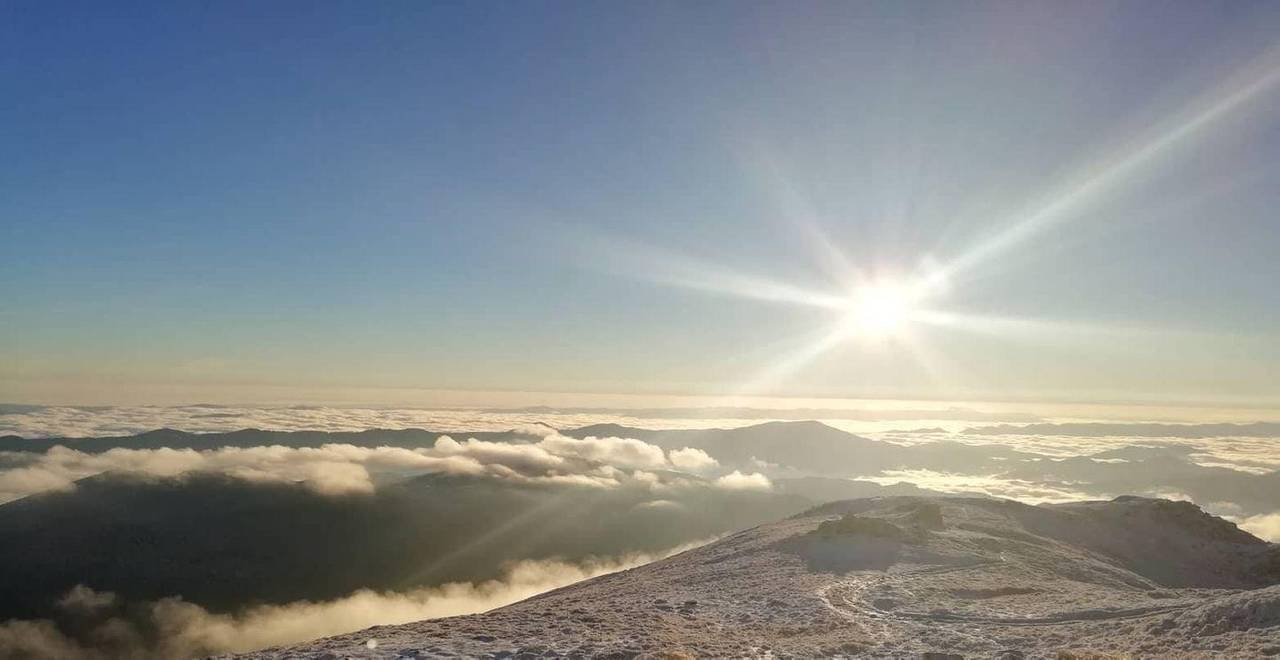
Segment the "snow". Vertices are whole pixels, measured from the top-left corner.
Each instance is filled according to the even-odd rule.
[[[907,657],[950,653],[962,657],[1088,657],[1092,654],[1192,657],[1263,657],[1280,653],[1280,550],[1186,504],[1138,498],[1057,506],[1031,506],[1008,501],[952,498],[873,498],[828,504],[794,518],[752,529],[658,562],[589,580],[486,613],[376,628],[295,646],[247,654],[248,658],[563,657],[803,657],[826,656]]]

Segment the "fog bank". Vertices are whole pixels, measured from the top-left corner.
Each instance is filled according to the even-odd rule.
[[[502,578],[478,583],[457,583],[402,592],[360,590],[342,599],[320,602],[307,601],[252,607],[235,614],[214,614],[177,596],[140,604],[122,603],[110,592],[98,592],[79,584],[60,601],[61,615],[57,620],[12,620],[0,624],[0,657],[19,657],[46,660],[165,659],[254,650],[356,631],[370,627],[486,611],[579,581],[645,564],[708,543],[708,539],[652,554],[636,553],[575,563],[551,560],[527,560],[509,564]]]

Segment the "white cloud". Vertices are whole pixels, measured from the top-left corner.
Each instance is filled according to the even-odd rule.
[[[500,579],[477,583],[455,583],[401,592],[380,592],[364,589],[340,599],[322,602],[300,601],[288,604],[256,606],[234,614],[216,614],[176,596],[146,604],[142,621],[129,621],[114,615],[115,595],[78,585],[61,602],[83,618],[91,612],[81,606],[87,602],[100,612],[93,627],[80,633],[94,643],[84,646],[48,621],[13,620],[0,623],[0,657],[21,657],[39,660],[96,660],[122,656],[140,659],[206,656],[215,653],[242,652],[351,632],[379,625],[395,625],[419,620],[483,612],[585,579],[638,566],[712,541],[707,539],[657,553],[634,553],[615,558],[593,559],[578,563],[547,560],[527,560],[511,564]]]
[[[372,474],[382,471],[437,473],[488,477],[521,482],[611,488],[627,483],[650,489],[683,480],[647,471],[672,467],[661,447],[638,440],[618,437],[574,439],[548,429],[537,442],[491,442],[473,438],[462,441],[441,435],[431,448],[361,447],[348,444],[327,444],[320,447],[291,448],[282,446],[228,447],[213,450],[117,448],[95,454],[57,446],[43,454],[19,452],[0,453],[0,464],[9,467],[0,471],[0,503],[40,491],[73,489],[74,481],[105,472],[118,472],[160,478],[169,478],[201,473],[222,474],[251,481],[297,483],[325,495],[371,493],[375,489]],[[701,451],[685,449],[671,453],[681,467],[715,465],[714,460]]]
[[[730,490],[768,490],[772,489],[772,483],[765,475],[758,473],[745,474],[736,470],[729,474],[722,476],[715,480],[716,486]]]
[[[1240,528],[1262,539],[1276,543],[1280,543],[1280,512],[1268,514],[1253,516],[1241,520],[1238,524]]]
[[[977,475],[959,474],[923,469],[889,470],[871,476],[860,476],[855,479],[886,485],[908,482],[919,487],[947,493],[977,493],[1000,498],[1013,499],[1033,504],[1063,502],[1096,499],[1081,491],[1072,490],[1065,484],[1054,484],[1007,478],[997,475]]]
[[[58,605],[65,610],[81,613],[90,613],[113,606],[116,602],[116,595],[111,592],[97,592],[83,585],[76,585],[58,601]]]
[[[1165,488],[1154,488],[1146,491],[1142,494],[1148,497],[1164,499],[1176,501],[1194,502],[1194,498],[1183,492],[1176,490]]]
[[[1188,450],[1188,460],[1205,467],[1222,467],[1253,474],[1265,474],[1280,469],[1280,453],[1276,452],[1274,438],[1258,437],[1172,437],[1154,438],[1143,436],[1067,436],[1011,433],[995,435],[957,433],[945,436],[945,440],[980,446],[1004,446],[1015,450],[1056,458],[1080,457],[1113,450],[1137,447],[1165,447]],[[935,442],[940,438],[923,435],[898,434],[870,434],[870,437],[909,444],[924,444]],[[1095,459],[1099,462],[1110,462],[1116,459]]]
[[[631,478],[635,483],[651,487],[657,486],[661,483],[661,479],[656,473],[638,470],[631,473]]]
[[[153,605],[152,618],[167,633],[166,656],[175,657],[188,650],[244,651],[350,632],[378,625],[392,625],[427,619],[482,612],[592,577],[641,565],[660,557],[637,554],[615,559],[590,561],[578,564],[555,561],[524,561],[513,564],[502,579],[479,583],[453,583],[439,587],[400,592],[380,592],[361,590],[339,600],[315,603],[305,601],[285,605],[256,607],[237,615],[213,614],[196,605],[174,598],[164,599]]]
[[[613,437],[603,438],[590,437],[578,439],[557,434],[546,437],[537,444],[551,453],[561,456],[571,456],[621,467],[652,468],[667,467],[666,457],[660,447],[639,440]]]
[[[13,658],[26,658],[34,660],[52,660],[56,659],[79,660],[96,660],[100,658],[107,658],[105,654],[86,649],[59,631],[52,621],[45,620],[11,620],[0,623],[0,655]]]
[[[262,407],[192,405],[188,406],[33,407],[7,411],[0,409],[0,435],[12,434],[27,438],[125,436],[166,427],[196,433],[226,432],[248,428],[277,431],[357,432],[372,429],[425,429],[446,433],[520,431],[540,437],[556,428],[578,428],[590,425],[611,423],[642,428],[727,428],[758,423],[768,417],[708,418],[679,414],[669,417],[646,415],[642,417],[632,416],[621,410],[535,411],[513,410],[343,407],[325,406],[272,406]]]
[[[1226,501],[1215,501],[1200,505],[1203,510],[1214,515],[1225,518],[1234,522],[1243,514],[1244,508],[1237,503]]]
[[[30,438],[128,435],[160,428],[174,428],[196,433],[221,432],[250,428],[285,431],[304,430],[334,432],[416,428],[448,433],[519,430],[537,438],[556,434],[554,428],[574,428],[603,422],[651,428],[730,428],[758,423],[770,418],[763,410],[738,410],[739,417],[723,417],[733,411],[705,409],[712,417],[700,417],[698,409],[647,409],[628,414],[625,409],[583,409],[491,410],[471,408],[437,409],[312,406],[269,406],[265,407],[190,405],[186,406],[16,407],[0,410],[0,435],[12,434]],[[1264,473],[1280,469],[1280,454],[1274,451],[1274,438],[1229,435],[1234,427],[1222,426],[1219,437],[1158,437],[1117,434],[1124,429],[1107,427],[1097,430],[1108,435],[1056,435],[1063,430],[1052,425],[1022,427],[998,434],[959,432],[940,436],[927,428],[916,431],[873,431],[858,425],[851,429],[896,444],[925,444],[944,440],[980,445],[996,444],[1053,457],[1082,456],[1127,446],[1159,444],[1187,446],[1196,450],[1191,459],[1202,465],[1227,467],[1247,472]],[[948,408],[921,419],[918,411],[846,411],[847,421],[868,418],[892,420],[918,419],[934,425],[943,419],[981,420],[988,415]],[[811,410],[812,414],[845,429],[838,411]],[[1202,435],[1203,428],[1192,424],[1179,427],[1197,431],[1186,436]],[[785,417],[794,417],[797,411],[777,411]]]
[[[759,459],[755,456],[751,456],[749,462],[752,466],[760,470],[775,470],[780,467],[777,463],[773,463]]]
[[[233,431],[248,428],[283,431],[352,431],[418,428],[450,433],[542,428],[573,428],[606,423],[655,429],[733,428],[775,419],[820,419],[855,432],[885,430],[900,424],[890,420],[913,420],[938,426],[944,420],[965,420],[969,422],[1031,421],[1023,415],[994,415],[947,405],[934,410],[802,409],[732,408],[602,408],[582,407],[497,410],[476,408],[402,408],[339,406],[279,406],[181,405],[173,406],[20,406],[0,410],[0,435],[11,434],[29,438],[129,435],[165,427],[200,433]]]
[[[555,455],[538,445],[519,443],[510,443],[483,441],[472,438],[459,442],[448,436],[441,436],[434,444],[435,452],[442,455],[467,457],[483,464],[500,464],[522,471],[551,470],[561,466],[566,462],[563,457]]]
[[[467,457],[435,456],[427,452],[387,447],[369,448],[332,444],[314,448],[292,448],[276,446],[206,450],[160,448],[140,450],[117,448],[96,455],[58,446],[43,454],[9,453],[4,455],[5,463],[18,466],[0,473],[0,501],[9,501],[35,492],[73,488],[76,480],[110,471],[157,477],[178,477],[195,473],[217,473],[252,481],[275,482],[300,482],[316,492],[331,495],[373,492],[369,468],[417,469],[426,472],[443,472],[455,474],[484,474],[485,465]]]
[[[719,466],[718,462],[703,450],[687,447],[669,451],[668,456],[671,463],[678,469],[693,472],[700,472]]]

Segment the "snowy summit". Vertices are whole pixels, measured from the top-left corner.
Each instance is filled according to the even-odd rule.
[[[1260,540],[1186,502],[1129,497],[1107,501],[1035,506],[995,499],[890,497],[843,501],[823,505],[792,518],[757,527],[652,564],[590,580],[482,614],[385,627],[247,655],[251,658],[559,657],[606,658],[725,656],[738,657],[799,657],[832,656],[949,658],[1258,657],[1280,655],[1280,547]]]

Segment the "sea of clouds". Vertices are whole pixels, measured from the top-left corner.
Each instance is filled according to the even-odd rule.
[[[220,474],[251,481],[296,483],[323,495],[373,493],[378,473],[437,473],[486,477],[522,483],[573,485],[597,488],[638,487],[660,493],[675,488],[708,486],[733,490],[768,490],[772,484],[764,474],[736,471],[719,474],[719,463],[701,450],[687,447],[668,451],[639,439],[612,437],[569,438],[543,425],[523,428],[527,442],[497,442],[440,436],[431,448],[360,447],[344,443],[298,448],[280,446],[226,447],[211,450],[115,448],[101,453],[88,453],[58,445],[46,452],[0,452],[0,504],[39,492],[71,489],[79,479],[107,472],[158,478],[176,478],[194,474]],[[707,481],[682,478],[679,473],[712,477]]]
[[[634,437],[570,437],[555,430],[605,423],[644,428],[733,428],[771,419],[767,411],[707,411],[680,410],[664,417],[659,411],[416,409],[317,407],[239,407],[198,405],[169,407],[78,407],[0,406],[0,433],[28,438],[118,436],[168,427],[191,432],[221,432],[241,429],[335,431],[420,428],[447,433],[425,448],[363,447],[338,443],[302,448],[267,446],[205,450],[116,448],[96,455],[61,445],[46,452],[0,452],[0,503],[40,492],[73,489],[77,480],[105,472],[127,473],[142,478],[177,478],[199,474],[220,474],[253,481],[298,483],[320,494],[336,497],[374,492],[382,474],[445,473],[537,484],[570,484],[592,488],[642,488],[653,495],[644,506],[673,506],[667,495],[680,488],[773,489],[769,464],[751,473],[728,468],[702,450],[689,447],[667,450]],[[0,624],[0,649],[21,656],[44,658],[173,657],[261,648],[387,624],[483,611],[576,581],[649,561],[653,556],[631,555],[576,564],[552,561],[527,561],[510,565],[502,579],[397,592],[360,591],[334,601],[264,605],[229,614],[212,613],[177,596],[146,603],[120,603],[114,595],[79,587],[69,592],[60,607],[83,622],[74,636],[49,621],[13,621]],[[1176,447],[1198,465],[1226,468],[1250,476],[1280,471],[1280,424],[1047,423],[1033,419],[1015,427],[992,415],[955,411],[864,412],[854,418],[823,421],[891,444],[910,445],[945,442],[1011,448],[1052,461],[1130,447]],[[898,469],[870,475],[848,475],[885,484],[905,482],[942,492],[991,495],[1038,504],[1091,498],[1078,484],[1018,479],[999,474],[961,474],[922,469]],[[1261,538],[1280,542],[1280,511],[1249,516],[1223,502],[1200,504]],[[466,436],[468,432],[514,431],[519,435],[516,442],[494,442]],[[1188,500],[1184,494],[1160,491],[1146,494]],[[777,417],[786,420],[800,414],[792,411]]]
[[[286,431],[351,431],[420,428],[464,437],[466,432],[520,430],[536,441],[516,444],[443,437],[430,449],[364,448],[338,444],[299,449],[279,447],[228,448],[211,451],[115,449],[96,456],[61,447],[44,454],[0,453],[0,502],[43,490],[67,488],[78,479],[108,471],[170,477],[206,471],[262,481],[302,482],[326,494],[371,492],[379,472],[410,471],[474,475],[528,482],[567,483],[598,487],[644,484],[659,488],[672,486],[670,477],[657,475],[671,470],[705,476],[722,488],[769,489],[768,469],[750,473],[719,471],[717,461],[700,450],[687,448],[667,452],[641,440],[617,437],[576,439],[552,431],[603,423],[646,428],[731,428],[804,414],[836,414],[833,410],[697,409],[640,410],[592,409],[524,409],[520,410],[373,408],[314,406],[268,407],[193,405],[85,407],[0,405],[0,433],[30,438],[127,435],[166,427],[192,432],[221,432],[250,428]],[[826,422],[842,428],[936,422],[930,426],[862,432],[866,437],[901,445],[947,442],[1004,447],[1053,459],[1084,456],[1127,447],[1180,447],[1197,464],[1262,475],[1280,470],[1280,424],[1185,424],[1125,422],[1053,423],[1022,415],[1023,424],[998,423],[1000,416],[959,407],[928,410],[861,410]],[[954,474],[928,470],[906,469],[856,477],[888,484],[905,481],[943,492],[979,493],[1037,503],[1082,499],[1086,494],[1067,483],[1049,484],[990,475]],[[1266,521],[1252,521],[1255,528],[1271,529]]]
[[[0,435],[12,434],[27,438],[67,437],[97,437],[129,435],[162,428],[171,428],[195,433],[224,432],[249,428],[262,430],[331,432],[417,428],[443,432],[470,432],[501,431],[538,424],[548,424],[557,428],[571,428],[600,423],[618,423],[637,420],[611,414],[577,413],[553,413],[459,409],[372,408],[313,406],[267,407],[192,405],[188,406],[118,406],[96,407],[52,406],[11,406],[0,409]],[[702,420],[688,420],[688,426],[696,427]]]
[[[196,433],[233,431],[247,428],[286,431],[324,431],[328,432],[419,428],[448,433],[498,431],[538,424],[565,429],[608,423],[654,429],[734,428],[772,420],[818,419],[855,432],[892,429],[901,424],[958,427],[968,424],[1040,421],[1039,417],[1022,414],[993,414],[965,408],[946,406],[929,409],[843,410],[834,409],[690,408],[636,409],[596,408],[534,408],[528,409],[339,407],[335,406],[238,406],[212,405],[160,406],[31,406],[0,404],[0,435],[15,435],[27,438],[124,436],[166,427]]]

